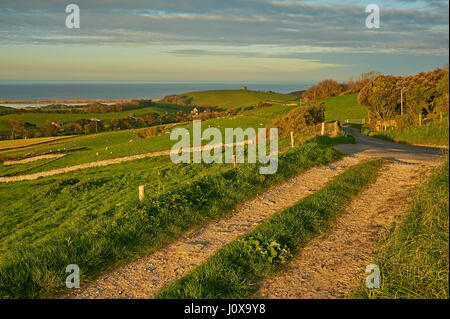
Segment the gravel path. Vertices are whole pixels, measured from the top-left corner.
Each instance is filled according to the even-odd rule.
[[[151,297],[167,284],[172,281],[180,278],[192,269],[198,266],[224,245],[245,234],[274,214],[291,206],[301,199],[315,192],[324,186],[329,180],[343,172],[347,168],[358,163],[360,159],[356,157],[347,157],[337,162],[325,166],[313,168],[299,175],[280,185],[273,187],[255,198],[245,203],[235,210],[230,218],[214,222],[193,233],[182,238],[164,248],[134,262],[111,272],[90,283],[69,297],[74,298],[147,298]]]
[[[336,148],[351,155],[334,164],[313,168],[282,184],[271,188],[259,196],[241,205],[230,218],[213,222],[193,233],[188,234],[158,251],[106,274],[69,295],[61,296],[72,298],[150,298],[170,282],[180,278],[199,265],[224,245],[245,234],[274,214],[287,208],[323,187],[329,180],[343,172],[347,168],[357,164],[363,158],[386,157],[390,162],[375,183],[358,197],[347,209],[348,214],[342,215],[337,222],[333,231],[327,235],[311,241],[289,265],[286,274],[262,282],[262,288],[255,297],[270,298],[327,298],[339,296],[355,285],[364,273],[365,267],[369,262],[377,240],[387,227],[400,216],[405,207],[410,190],[417,184],[417,177],[424,169],[424,165],[435,164],[441,151],[431,149],[391,143],[363,136],[358,132],[351,132],[359,144],[353,145],[340,145]],[[133,155],[130,160],[137,159]]]
[[[396,143],[386,141],[361,134],[360,131],[354,128],[344,127],[344,131],[354,136],[357,144],[343,144],[335,146],[335,148],[350,155],[355,154],[366,157],[380,157],[392,160],[397,160],[409,162],[432,163],[436,162],[443,153],[447,152],[447,149],[439,148],[418,146]]]
[[[3,165],[8,166],[10,165],[21,164],[29,163],[35,161],[43,159],[51,159],[64,157],[67,154],[49,154],[45,155],[41,155],[27,158],[19,160],[12,160],[3,162]]]
[[[419,180],[419,175],[424,173],[424,166],[420,164],[412,164],[396,162],[392,162],[385,166],[376,181],[346,208],[346,212],[337,219],[332,230],[309,242],[287,266],[285,271],[280,275],[265,280],[260,283],[260,289],[253,297],[258,298],[296,299],[301,298],[327,299],[340,297],[350,292],[367,276],[365,272],[366,266],[372,263],[372,257],[377,246],[377,241],[385,235],[393,221],[397,221],[403,216],[411,190],[416,186]]]
[[[47,171],[40,172],[27,175],[16,176],[6,177],[0,177],[0,182],[13,182],[33,180],[43,177],[47,177],[55,175],[62,174],[74,171],[97,167],[99,167],[131,161],[146,158],[158,156],[169,155],[171,150],[166,150],[164,151],[147,153],[105,160],[76,165]]]

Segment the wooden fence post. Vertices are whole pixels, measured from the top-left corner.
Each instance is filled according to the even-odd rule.
[[[290,134],[291,140],[291,148],[294,148],[294,134],[291,130]]]
[[[235,169],[237,165],[236,160],[236,155],[232,155],[232,160],[233,166]]]
[[[144,201],[145,197],[145,185],[140,185],[139,188],[139,201],[142,202]]]
[[[337,136],[339,133],[339,125],[337,120],[334,124],[334,134]]]
[[[321,136],[324,136],[325,134],[325,122],[322,122],[321,129]]]
[[[422,114],[419,114],[419,127],[423,126],[422,125]]]
[[[444,123],[443,122],[443,112],[440,112],[440,124]]]
[[[401,89],[401,116],[403,116],[403,86]]]

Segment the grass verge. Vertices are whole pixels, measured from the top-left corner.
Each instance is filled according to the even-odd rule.
[[[431,177],[416,190],[406,218],[394,228],[389,236],[381,245],[375,259],[374,263],[380,267],[381,275],[380,289],[367,289],[363,284],[350,296],[354,298],[369,298],[410,299],[414,298],[427,299],[449,299],[449,163],[448,158],[439,168],[435,169]]]
[[[142,204],[136,201],[125,206],[112,207],[104,214],[104,218],[96,219],[94,210],[91,215],[94,222],[82,227],[75,223],[63,229],[59,228],[50,232],[52,224],[48,225],[44,237],[26,245],[17,243],[0,255],[0,298],[34,298],[51,296],[63,289],[66,276],[65,270],[67,265],[76,264],[80,267],[82,281],[89,281],[113,265],[134,259],[140,254],[152,252],[175,238],[185,231],[226,214],[238,203],[248,199],[270,186],[285,180],[311,167],[326,164],[342,158],[342,154],[330,147],[336,144],[352,142],[353,137],[319,137],[313,141],[290,150],[279,157],[279,165],[277,174],[264,176],[259,174],[259,164],[240,164],[237,169],[216,172],[186,181],[168,191],[149,198]],[[53,192],[63,193],[66,188],[75,196],[77,182],[76,178],[62,180],[53,186]],[[51,215],[36,215],[36,222],[45,222]],[[0,225],[10,229],[7,221],[4,226],[0,218]],[[180,171],[187,165],[195,164],[180,164]],[[28,237],[37,237],[32,233],[26,233]]]
[[[211,257],[202,265],[160,291],[156,298],[249,298],[258,290],[258,281],[282,271],[286,262],[302,247],[311,239],[326,229],[330,222],[343,212],[343,207],[361,190],[376,179],[378,169],[382,166],[383,160],[375,160],[360,164],[347,170],[319,191],[301,200],[293,206],[274,216],[251,232],[227,245]]]
[[[399,131],[376,132],[371,130],[366,126],[362,126],[361,132],[366,135],[385,140],[399,143],[423,145],[440,146],[449,147],[449,131],[448,112],[441,125],[438,120],[434,119],[430,121],[421,127],[413,127]]]

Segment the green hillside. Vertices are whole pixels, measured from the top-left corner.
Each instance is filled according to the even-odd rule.
[[[319,100],[324,102],[326,106],[325,113],[325,117],[327,121],[335,121],[337,120],[344,124],[346,119],[359,119],[368,118],[368,113],[366,108],[357,102],[357,98],[358,94],[349,94],[340,96],[326,98]]]
[[[0,105],[0,116],[3,115],[14,113],[18,112],[17,111],[17,110],[11,107],[3,106],[5,105]]]
[[[242,90],[212,90],[208,91],[203,91],[186,93],[181,95],[191,98],[190,104],[202,106],[203,105],[214,106],[220,108],[231,108],[236,107],[256,105],[260,102],[265,101],[277,104],[291,103],[295,101],[296,97],[283,94],[256,91]]]

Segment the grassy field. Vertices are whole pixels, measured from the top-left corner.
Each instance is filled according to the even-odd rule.
[[[203,91],[186,93],[181,95],[191,98],[190,104],[202,106],[203,105],[214,106],[223,109],[246,106],[255,106],[260,102],[264,101],[276,104],[294,103],[297,99],[296,97],[284,94],[270,93],[266,92],[237,90],[216,90],[212,91]]]
[[[25,139],[5,140],[1,140],[0,143],[0,151],[8,149],[19,148],[30,146],[37,144],[52,142],[69,138],[72,136],[57,136],[55,137],[51,137],[33,138]]]
[[[149,138],[138,140],[135,135],[141,130],[124,130],[126,131],[108,132],[77,137],[56,145],[42,145],[27,149],[4,153],[6,155],[11,158],[19,157],[32,152],[37,155],[51,151],[85,147],[88,149],[70,153],[66,156],[56,160],[49,161],[48,165],[39,166],[36,170],[27,170],[27,174],[40,171],[44,171],[68,166],[108,159],[124,156],[161,150],[169,149],[175,142],[170,140],[169,130],[157,136]],[[230,116],[202,121],[202,129],[206,128],[210,126],[218,127],[224,135],[225,128],[231,128],[240,127],[244,129],[250,127],[259,128],[264,127],[271,122],[269,118],[261,116]],[[192,124],[186,124],[179,127],[186,127],[192,134]],[[0,164],[0,175],[4,175],[6,167]],[[29,163],[27,168],[32,167],[33,163]],[[11,168],[6,168],[10,172]]]
[[[415,193],[406,218],[395,227],[388,238],[380,246],[374,263],[380,267],[381,276],[380,289],[369,290],[363,285],[350,297],[357,298],[406,298],[433,299],[440,298],[449,299],[449,190],[449,163],[447,159]]]
[[[274,216],[251,232],[227,245],[211,257],[203,264],[179,280],[167,286],[158,294],[156,298],[185,298],[189,299],[238,298],[250,298],[257,290],[259,281],[282,271],[285,263],[303,246],[311,239],[327,228],[328,223],[333,220],[342,212],[345,205],[359,192],[376,178],[378,170],[382,164],[381,159],[357,165],[349,169],[337,177],[329,184],[317,192],[305,198],[286,210]]]
[[[10,174],[16,171],[19,176],[21,171],[26,170],[27,174],[95,161],[148,152],[169,149],[175,143],[170,138],[170,134],[163,133],[158,136],[140,140],[136,139],[136,135],[141,129],[136,129],[79,136],[57,144],[45,145],[45,144],[21,150],[14,150],[6,152],[0,152],[0,156],[6,156],[13,159],[19,157],[32,153],[36,155],[56,150],[73,149],[84,147],[88,149],[71,153],[60,159],[48,161],[47,165],[40,165],[35,169],[32,168],[38,163],[29,163],[13,168],[0,165],[0,175]],[[273,118],[284,114],[290,111],[294,106],[273,105],[273,106],[258,108],[244,112],[236,116],[228,116],[202,121],[202,129],[211,126],[219,128],[223,135],[225,127],[231,128],[240,127],[244,129],[250,127],[257,128],[261,128],[271,123]],[[288,145],[287,139],[280,139],[279,144],[280,149]],[[192,132],[192,124],[186,124],[179,127],[184,127],[188,129]],[[4,141],[6,142],[14,145],[14,141]]]
[[[46,120],[56,121],[65,123],[82,119],[89,119],[94,117],[103,120],[126,118],[132,113],[136,116],[140,116],[152,112],[166,112],[173,113],[181,110],[186,113],[192,110],[192,106],[186,106],[176,105],[160,102],[154,102],[155,106],[141,108],[133,110],[118,112],[80,114],[60,113],[23,113],[11,114],[0,116],[0,131],[4,131],[8,130],[7,119],[13,118],[22,122],[27,122],[40,127],[44,126]],[[271,93],[254,91],[232,90],[220,90],[216,91],[209,91],[193,92],[182,94],[191,98],[191,105],[197,105],[201,106],[205,105],[218,107],[219,109],[223,109],[247,106],[256,106],[259,102],[264,101],[270,102],[274,104],[281,104],[292,103],[296,101],[295,97],[283,94]]]
[[[49,297],[62,290],[68,264],[79,264],[83,282],[89,281],[112,267],[128,262],[162,247],[186,231],[203,225],[212,219],[224,217],[238,204],[275,185],[311,167],[326,164],[341,158],[342,154],[330,147],[335,144],[355,142],[352,137],[317,137],[311,141],[300,144],[305,139],[296,136],[296,147],[280,155],[277,175],[259,175],[259,164],[241,164],[235,169],[230,164],[173,164],[167,156],[144,159],[47,177],[31,181],[0,184],[0,298],[36,297]],[[213,260],[211,267],[205,266],[182,280],[189,280],[183,289],[176,283],[163,293],[170,297],[181,296],[203,297],[246,296],[255,289],[257,280],[281,270],[281,266],[256,257],[247,251],[248,243],[257,237],[259,244],[267,248],[272,240],[278,243],[279,253],[286,247],[292,254],[310,238],[326,228],[327,221],[333,219],[353,196],[373,179],[381,162],[374,161],[352,169],[340,176],[327,187],[273,218],[244,239],[224,248]],[[137,140],[137,133],[143,129],[135,129],[71,137],[66,140],[42,139],[43,144],[33,145],[38,139],[7,141],[5,145],[24,148],[0,151],[0,157],[13,159],[47,153],[74,150],[63,157],[7,166],[0,164],[0,175],[23,175],[75,165],[154,151],[169,149],[175,142],[170,140],[170,128],[157,136]],[[292,96],[252,91],[232,90],[187,93],[192,95],[192,103],[223,108],[255,105],[262,101],[269,101],[273,106],[259,107],[233,115],[202,121],[202,128],[217,127],[223,134],[225,128],[262,128],[272,123],[274,118],[285,114],[297,106],[285,104],[300,103]],[[365,109],[357,105],[355,95],[325,99],[327,121],[363,118]],[[138,185],[146,185],[147,198],[143,204],[138,201]],[[287,150],[290,143],[289,138],[279,138],[279,149]],[[230,264],[235,265],[225,272],[231,275],[228,279],[215,273]],[[103,116],[129,116],[128,112],[102,113]],[[250,254],[248,261],[239,261],[236,254]],[[149,108],[131,111],[136,114],[149,112]],[[180,124],[192,133],[192,123]],[[58,114],[66,115],[97,116],[82,114]],[[324,209],[317,211],[318,202]]]
[[[444,146],[449,147],[449,113],[445,113],[443,124],[439,124],[439,118],[430,119],[421,127],[414,127],[399,131],[391,130],[393,131],[379,132],[371,131],[368,127],[364,126],[361,130],[363,134],[385,140],[399,143],[414,144],[425,145]]]
[[[359,120],[368,118],[368,112],[366,108],[357,102],[357,98],[358,94],[350,94],[346,95],[327,98],[319,100],[325,103],[326,107],[325,112],[325,121],[339,121],[344,124],[346,119],[350,119]]]
[[[173,164],[165,157],[141,160],[26,182],[19,182],[12,185],[0,183],[0,200],[2,204],[0,215],[0,297],[5,298],[49,296],[62,288],[65,276],[65,266],[72,263],[81,265],[83,281],[89,280],[112,265],[129,260],[144,252],[154,251],[186,230],[228,213],[236,205],[272,185],[282,181],[312,166],[325,164],[341,157],[340,153],[331,148],[333,144],[351,142],[349,137],[331,138],[323,137],[298,147],[280,156],[278,174],[265,176],[259,174],[258,164],[243,164],[234,169],[228,165],[212,164]],[[137,189],[138,184],[146,184],[151,196],[142,204],[138,202]]]
[[[4,131],[8,131],[7,119],[12,118],[23,122],[27,122],[35,125],[38,127],[43,127],[46,120],[61,122],[65,123],[82,119],[97,118],[101,120],[128,118],[132,112],[136,116],[140,116],[152,112],[160,113],[165,112],[173,113],[182,110],[185,112],[191,110],[191,107],[175,106],[167,103],[155,102],[155,106],[146,107],[132,110],[118,112],[96,113],[79,114],[75,113],[74,114],[68,113],[25,113],[11,114],[0,116],[0,130]]]

